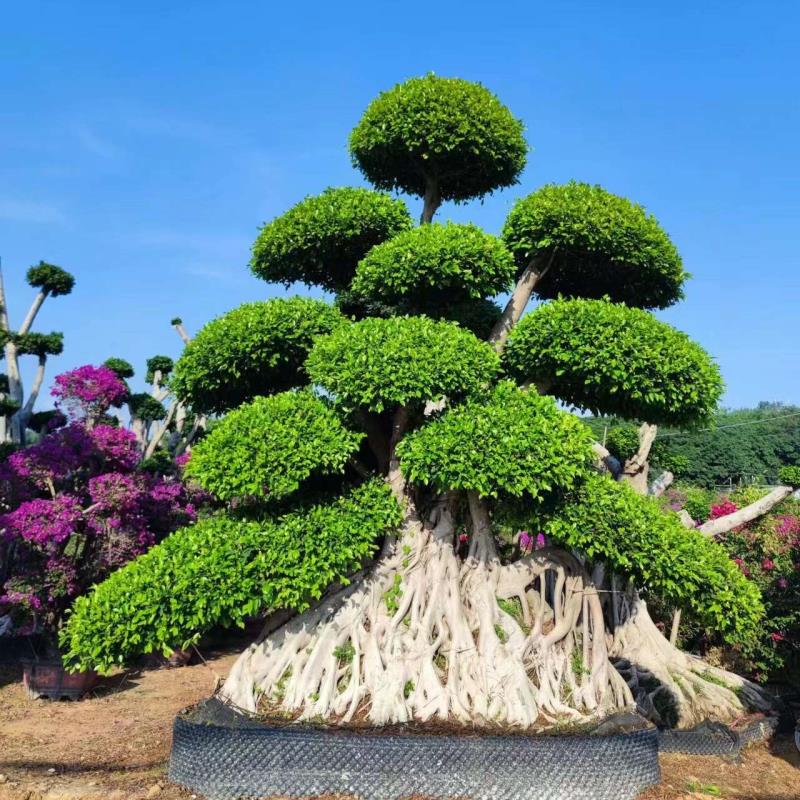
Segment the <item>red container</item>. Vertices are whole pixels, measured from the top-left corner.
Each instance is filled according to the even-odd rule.
[[[93,671],[70,673],[66,672],[59,661],[24,661],[23,666],[23,683],[29,695],[32,699],[43,697],[55,700],[64,698],[77,700],[96,684],[97,673]]]

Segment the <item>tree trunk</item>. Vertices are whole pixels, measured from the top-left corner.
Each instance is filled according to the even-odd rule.
[[[438,181],[429,177],[426,181],[426,188],[423,203],[423,208],[420,220],[420,224],[430,224],[436,212],[441,204],[441,198],[439,190]]]
[[[645,423],[639,429],[639,447],[636,453],[625,461],[620,479],[629,484],[638,494],[647,494],[648,490],[649,466],[649,454],[657,434],[657,426]]]
[[[496,557],[486,506],[474,495],[469,497],[472,534],[467,555],[462,561],[454,546],[455,527],[452,497],[441,497],[426,522],[419,521],[409,498],[407,519],[400,537],[361,584],[288,623],[284,628],[248,649],[238,660],[220,694],[231,703],[251,712],[259,708],[344,723],[361,716],[378,725],[435,718],[529,727],[536,724],[546,727],[558,721],[586,719],[633,704],[628,687],[608,660],[602,606],[582,566],[569,554],[554,550],[542,551],[504,568]]]
[[[775,506],[790,496],[794,490],[790,487],[782,486],[773,490],[764,497],[747,506],[732,513],[706,522],[698,527],[699,531],[709,536],[717,536],[754,520],[766,514]]]
[[[691,727],[707,719],[723,722],[731,722],[751,711],[770,711],[773,703],[759,686],[735,674],[708,664],[698,657],[684,653],[667,640],[653,623],[646,605],[634,590],[618,595],[613,605],[615,617],[610,651],[616,667],[625,678],[641,712],[655,723],[672,727]]]
[[[555,256],[554,250],[545,262],[535,258],[527,266],[523,271],[501,316],[495,325],[489,338],[489,342],[493,345],[498,352],[502,352],[511,331],[520,319],[529,301],[535,287],[549,269]]]

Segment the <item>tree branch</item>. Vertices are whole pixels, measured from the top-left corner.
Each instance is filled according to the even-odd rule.
[[[407,406],[399,406],[393,415],[391,436],[389,444],[388,481],[394,495],[401,503],[405,500],[404,491],[405,480],[400,470],[399,460],[396,454],[396,448],[408,428],[409,420],[409,412]]]
[[[386,474],[389,468],[390,448],[390,442],[381,426],[378,418],[368,411],[360,411],[357,416],[367,435],[367,444],[375,457],[379,472]]]
[[[0,258],[0,329],[7,332],[9,331],[9,321],[5,290]]]
[[[426,177],[426,188],[423,203],[423,209],[420,220],[420,224],[430,224],[436,212],[441,204],[441,198],[437,180],[432,178]]]
[[[697,528],[700,532],[712,537],[721,535],[735,528],[752,521],[766,514],[773,508],[792,494],[793,488],[786,486],[782,486],[773,490],[764,497],[732,513],[704,523]]]
[[[18,334],[21,335],[28,333],[42,305],[49,293],[47,290],[41,290],[35,297],[29,310],[19,329]]]
[[[40,355],[36,372],[29,396],[21,412],[22,419],[21,424],[25,426],[32,413],[36,401],[40,392],[43,382],[46,367],[47,355]]]
[[[191,342],[191,339],[181,321],[173,326],[183,342],[187,344]]]
[[[523,271],[502,314],[495,325],[489,338],[489,342],[493,345],[498,353],[504,349],[506,341],[512,329],[520,319],[529,301],[535,287],[549,270],[552,264],[556,253],[555,248],[550,254],[548,261],[542,269],[538,258],[533,258]]]
[[[606,469],[616,480],[622,472],[622,466],[617,458],[611,455],[609,451],[604,446],[598,442],[594,442],[592,446],[593,451],[598,458],[600,466]]]
[[[674,474],[667,470],[660,474],[651,484],[648,491],[648,494],[655,497],[663,496],[665,492],[674,481]]]
[[[625,461],[622,472],[621,480],[628,483],[634,490],[641,494],[647,494],[649,466],[648,460],[652,446],[657,434],[657,426],[647,423],[643,423],[638,432],[639,440],[639,447],[636,453]]]
[[[157,448],[165,433],[171,423],[176,411],[177,401],[173,401],[170,405],[168,409],[167,415],[152,437],[145,450],[144,454],[144,458],[150,458]]]

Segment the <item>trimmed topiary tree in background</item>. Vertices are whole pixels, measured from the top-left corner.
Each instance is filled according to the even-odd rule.
[[[41,261],[29,269],[26,276],[28,284],[38,291],[23,321],[15,332],[10,325],[8,305],[1,273],[0,278],[0,333],[4,346],[6,370],[0,382],[0,440],[18,445],[25,445],[25,431],[34,413],[34,408],[43,384],[48,356],[61,355],[63,348],[63,335],[59,333],[41,334],[30,331],[44,302],[49,296],[56,297],[70,294],[74,286],[74,277],[60,267]],[[36,356],[38,364],[31,388],[26,399],[18,359],[24,355]]]
[[[521,124],[484,86],[430,75],[398,85],[371,104],[350,138],[353,162],[378,190],[400,190],[423,199],[422,226],[414,229],[403,203],[367,189],[330,189],[264,226],[253,248],[252,270],[268,282],[305,282],[337,293],[335,305],[297,297],[247,304],[206,325],[176,364],[171,387],[197,412],[227,414],[193,453],[186,472],[226,505],[218,517],[175,534],[77,603],[63,640],[72,664],[107,669],[140,651],[180,646],[217,623],[241,622],[247,614],[280,609],[303,612],[246,650],[230,673],[220,695],[235,706],[345,722],[362,716],[377,724],[436,718],[527,727],[588,718],[635,705],[657,723],[688,725],[707,717],[730,720],[770,704],[756,685],[683,654],[663,637],[650,618],[642,595],[654,590],[734,640],[752,636],[764,611],[758,593],[712,539],[647,497],[648,457],[659,424],[701,425],[711,417],[724,387],[715,365],[701,347],[649,314],[680,300],[685,274],[677,250],[653,217],[625,199],[580,183],[545,187],[515,204],[499,239],[470,226],[432,222],[442,201],[465,202],[517,183],[527,152]],[[558,400],[579,408],[641,422],[637,452],[620,464]],[[146,610],[131,612],[123,598],[146,596]],[[532,296],[548,301],[519,321]],[[504,308],[491,298],[510,292]]]

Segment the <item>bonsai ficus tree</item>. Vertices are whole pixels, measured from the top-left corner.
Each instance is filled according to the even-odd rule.
[[[63,641],[72,664],[107,669],[144,650],[182,646],[216,623],[235,624],[264,609],[301,612],[274,616],[263,637],[240,656],[220,694],[236,707],[344,722],[363,717],[376,724],[435,718],[526,727],[588,718],[635,705],[659,723],[687,725],[706,717],[729,720],[769,704],[757,685],[677,651],[651,621],[644,598],[652,591],[736,641],[751,635],[763,612],[760,596],[716,543],[647,496],[647,454],[659,424],[688,426],[707,423],[724,388],[716,366],[700,346],[649,313],[679,301],[687,274],[668,235],[642,207],[587,184],[548,185],[516,202],[498,238],[473,225],[434,222],[442,201],[467,202],[516,183],[527,157],[522,124],[484,86],[430,75],[400,84],[374,101],[350,137],[352,162],[377,189],[402,191],[423,199],[421,224],[415,227],[403,201],[366,188],[327,189],[262,227],[253,249],[252,270],[270,283],[304,282],[336,294],[334,304],[296,296],[246,304],[205,325],[176,363],[170,386],[196,412],[222,416],[194,448],[185,472],[219,500],[220,513],[176,534],[79,600]],[[588,427],[564,406],[635,420],[642,426],[638,450],[622,464],[593,440]],[[532,296],[544,301],[523,318]],[[511,296],[503,307],[491,298]]]
[[[38,290],[25,317],[16,331],[11,326],[7,301],[1,271],[0,276],[0,334],[4,347],[6,371],[0,378],[0,440],[25,445],[25,431],[34,413],[34,407],[43,385],[48,357],[61,354],[63,347],[63,335],[59,333],[42,334],[30,331],[43,304],[47,298],[70,294],[74,286],[74,277],[63,268],[41,261],[29,269],[26,276],[29,285]],[[25,396],[19,361],[20,357],[26,355],[36,356],[38,364],[29,394]]]

